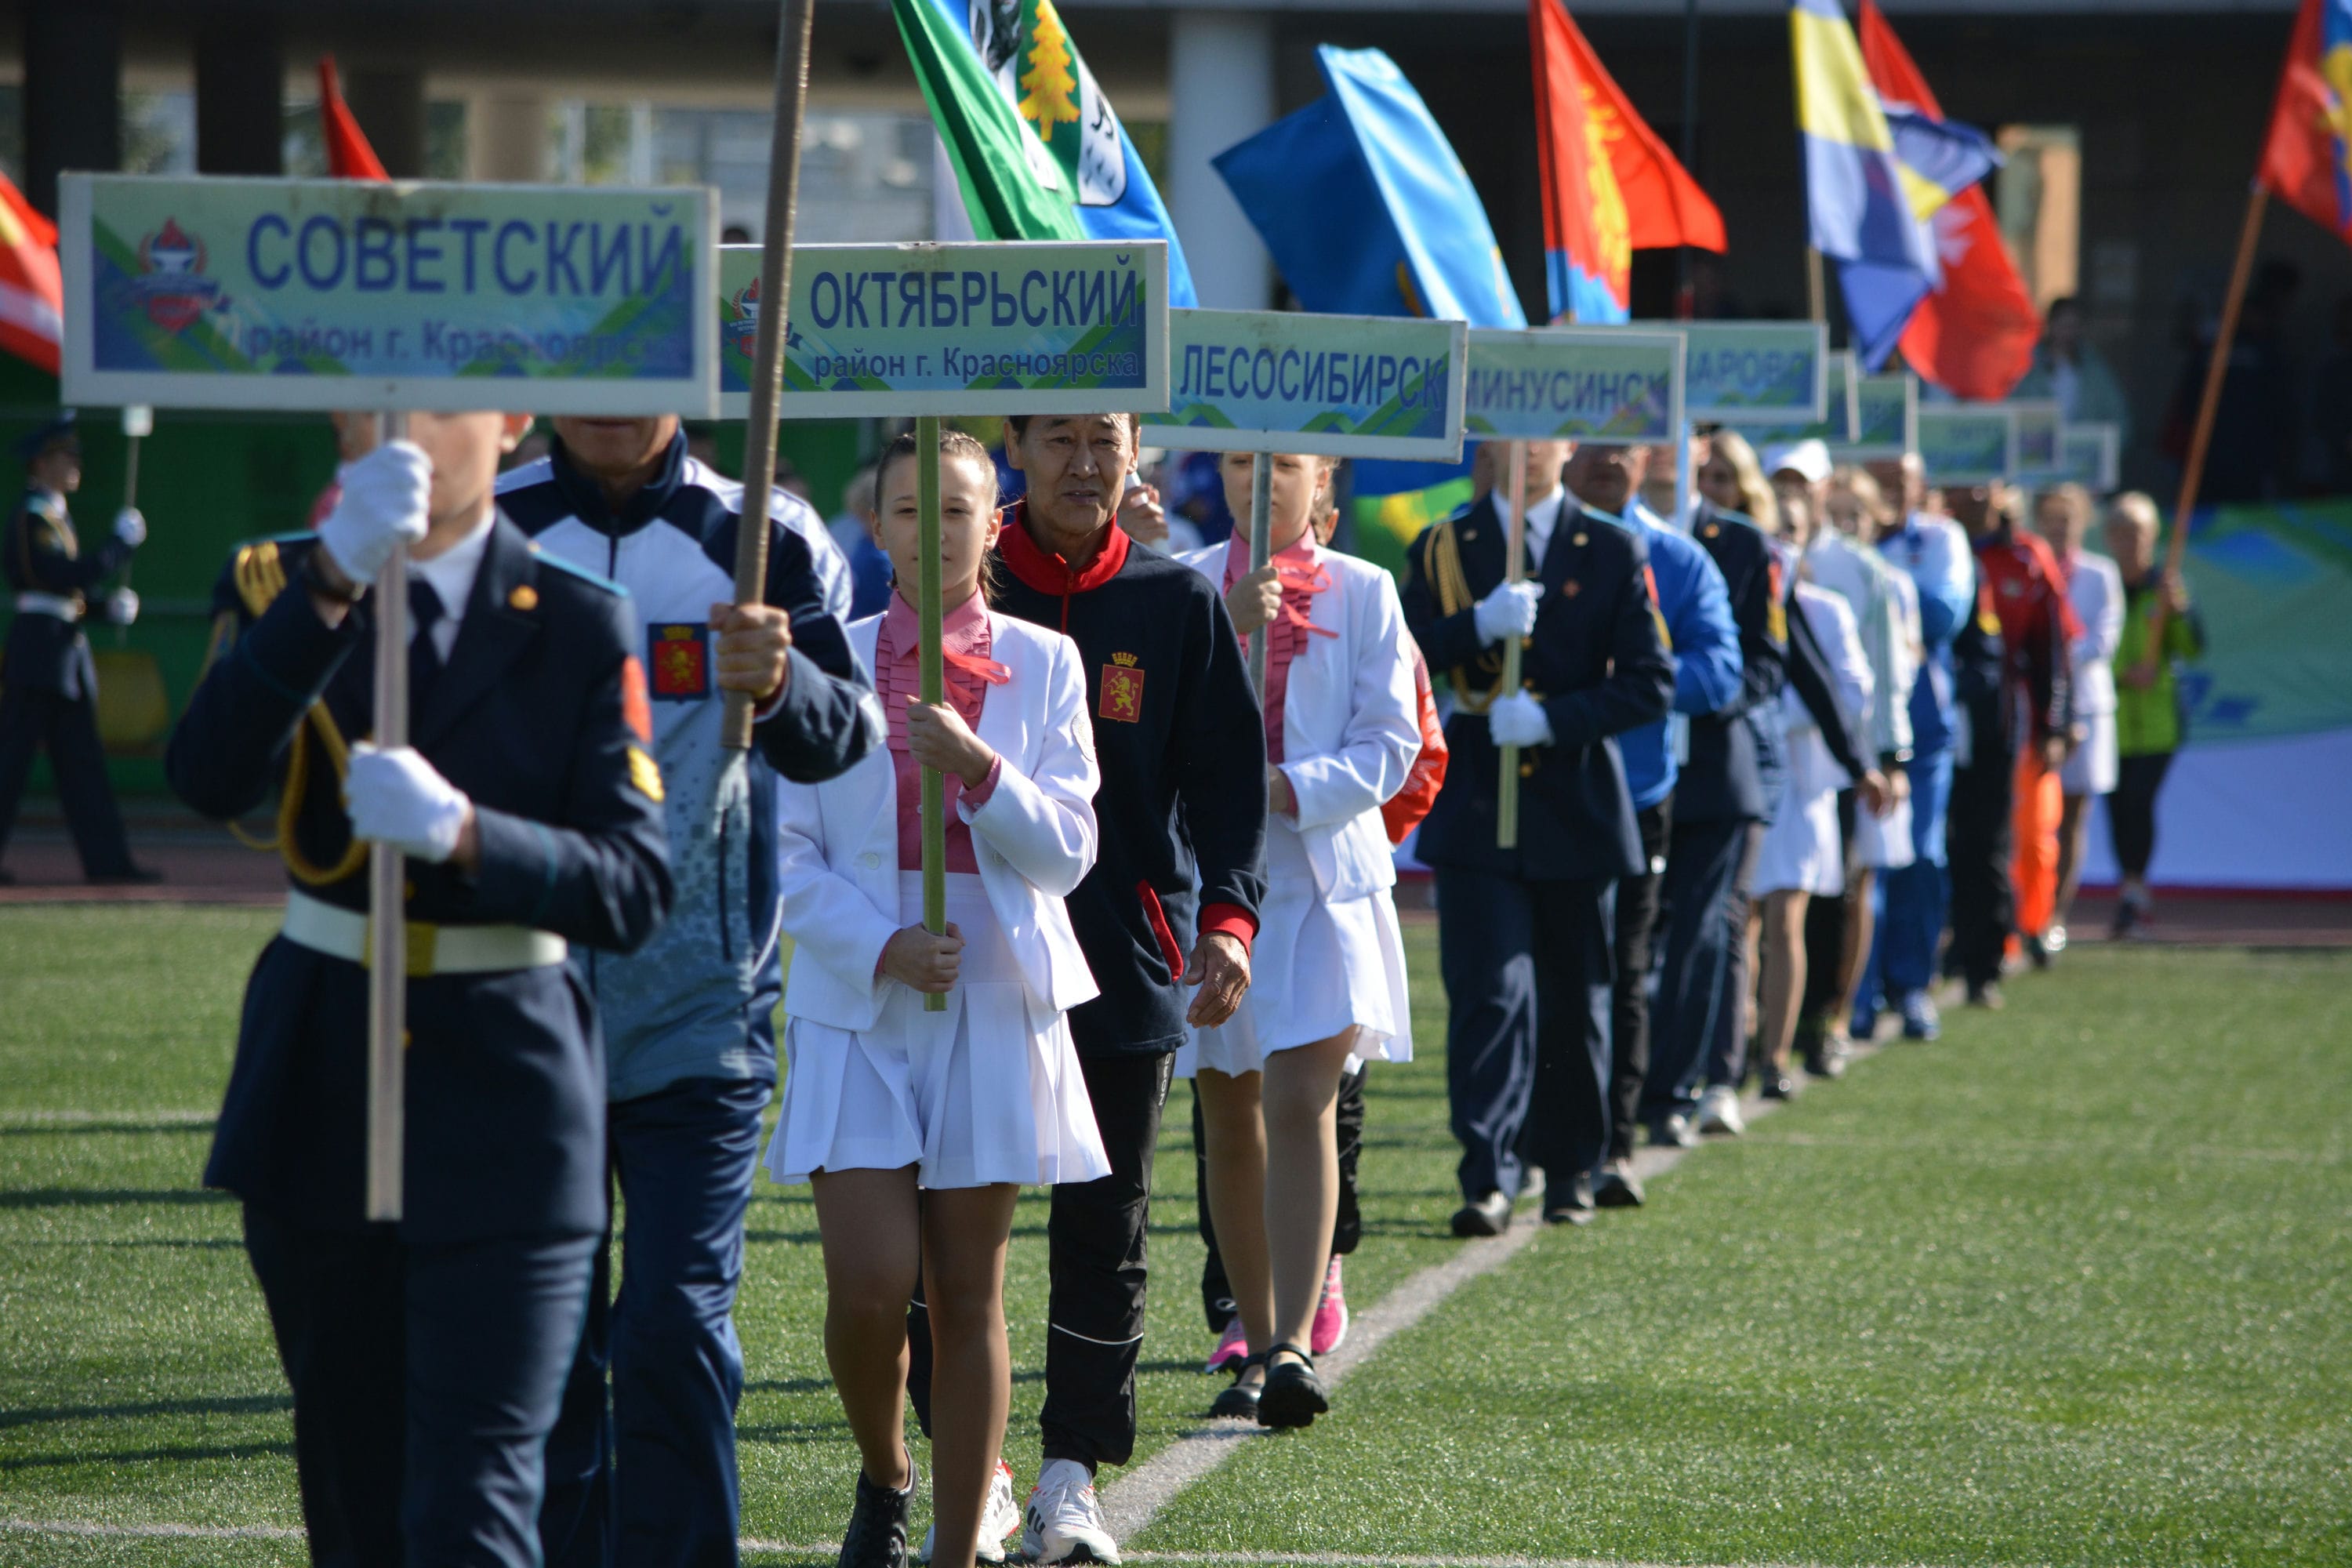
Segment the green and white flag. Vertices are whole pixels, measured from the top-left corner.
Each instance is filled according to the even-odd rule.
[[[1169,301],[1179,308],[1196,303],[1189,269],[1164,205],[1134,145],[1079,54],[1052,0],[893,0],[894,16],[950,166],[972,237],[982,240],[1164,240],[1169,247]]]

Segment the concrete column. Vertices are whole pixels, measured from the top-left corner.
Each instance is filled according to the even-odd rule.
[[[478,181],[542,183],[552,178],[552,103],[547,96],[515,86],[478,96],[469,101],[467,114],[467,178]]]
[[[228,175],[276,175],[283,174],[283,92],[286,67],[282,39],[272,17],[257,14],[231,14],[206,19],[195,42],[196,165],[200,174]]]
[[[57,211],[57,175],[62,171],[113,171],[121,163],[121,10],[120,0],[78,0],[72,4],[36,4],[24,7],[24,86],[22,99],[26,158],[25,195],[36,208],[54,217]]]
[[[426,107],[425,79],[422,68],[399,66],[357,66],[345,70],[344,97],[389,176],[397,179],[422,177],[425,174]]]
[[[1209,160],[1277,118],[1274,19],[1265,14],[1177,11],[1171,20],[1169,175],[1165,196],[1204,308],[1265,310],[1272,300],[1273,274],[1270,257]]]

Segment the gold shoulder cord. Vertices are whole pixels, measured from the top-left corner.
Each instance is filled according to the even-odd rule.
[[[1424,561],[1438,597],[1442,613],[1449,616],[1473,607],[1475,604],[1461,561],[1455,523],[1451,520],[1438,524],[1425,550]],[[1474,679],[1473,666],[1455,666],[1450,672],[1457,708],[1471,714],[1484,714],[1501,691],[1502,662],[1500,649],[1482,653],[1475,661],[1475,673],[1484,680],[1483,689]]]
[[[314,727],[337,780],[342,777],[348,766],[348,746],[322,700],[313,704],[294,731],[277,818],[275,841],[259,840],[231,822],[230,832],[250,848],[278,852],[292,876],[308,885],[318,886],[338,881],[355,873],[367,860],[367,844],[355,839],[334,866],[321,867],[304,857],[299,847],[296,827],[310,777],[309,732]],[[239,595],[248,613],[257,618],[286,587],[287,576],[276,542],[266,542],[239,549],[232,570]],[[221,649],[223,639],[216,638],[205,668]]]

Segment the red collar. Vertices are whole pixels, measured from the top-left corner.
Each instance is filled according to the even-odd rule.
[[[1074,573],[1063,557],[1044,548],[1029,531],[1025,500],[1016,503],[1000,534],[1000,551],[1007,566],[1018,579],[1038,592],[1066,596],[1096,589],[1116,576],[1126,562],[1131,540],[1114,520],[1109,526],[1108,540],[1084,571]]]

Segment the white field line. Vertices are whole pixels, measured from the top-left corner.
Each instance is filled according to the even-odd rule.
[[[1317,1363],[1325,1384],[1334,1388],[1394,1335],[1415,1325],[1461,1287],[1507,1263],[1547,1227],[1525,1203],[1510,1229],[1499,1237],[1465,1242],[1454,1258],[1416,1273],[1355,1318],[1344,1344]],[[1185,1432],[1158,1453],[1103,1489],[1100,1500],[1107,1525],[1122,1546],[1146,1530],[1160,1510],[1181,1490],[1204,1478],[1234,1454],[1239,1443],[1269,1431],[1242,1419],[1219,1419]],[[1647,1145],[1636,1151],[1633,1162],[1637,1177],[1645,1184],[1673,1168],[1689,1150]],[[1389,1564],[1408,1568],[1414,1559],[1355,1559],[1315,1556],[1295,1559],[1299,1563]],[[1740,1102],[1743,1118],[1751,1122],[1769,1113],[1778,1104],[1750,1094]],[[1276,1555],[1251,1553],[1231,1561],[1272,1562],[1291,1561]],[[1168,1561],[1214,1561],[1210,1555],[1169,1554]],[[1854,1060],[1874,1053],[1876,1047],[1856,1041]],[[1501,1558],[1478,1561],[1503,1563],[1535,1563],[1536,1559]],[[1152,1553],[1129,1553],[1130,1560],[1147,1560]]]

